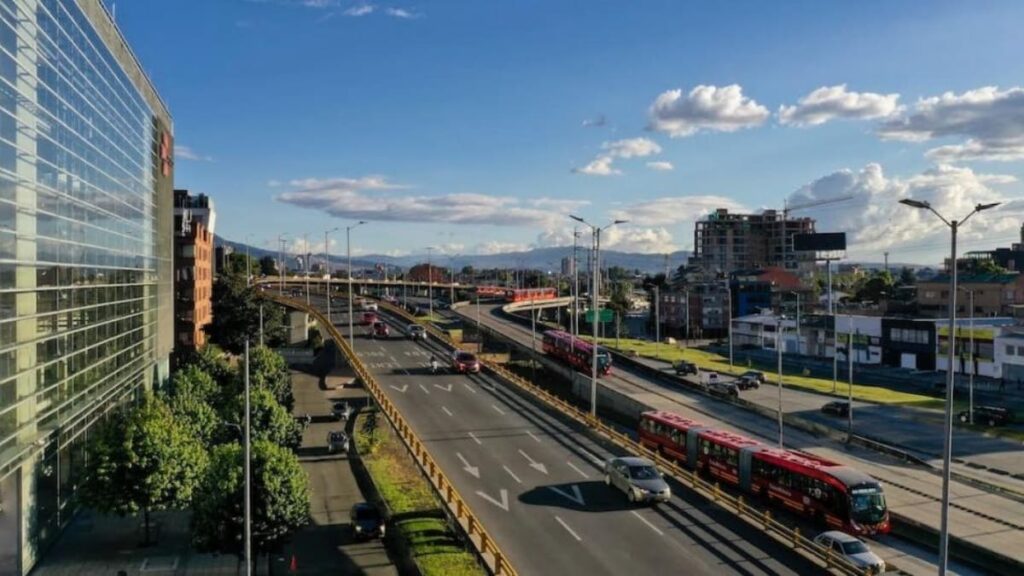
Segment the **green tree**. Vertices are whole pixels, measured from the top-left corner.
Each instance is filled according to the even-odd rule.
[[[267,255],[259,259],[259,270],[261,274],[269,276],[276,275],[277,271],[277,264],[275,260],[272,256]]]
[[[979,274],[1004,274],[1009,271],[991,259],[978,259],[974,264],[973,271]]]
[[[140,404],[112,414],[97,430],[88,447],[88,459],[92,473],[84,483],[80,492],[84,504],[105,513],[113,513],[122,516],[143,511],[145,524],[145,543],[150,544],[149,517],[151,511],[187,505],[207,464],[207,455],[199,440],[176,421],[170,408],[163,402],[148,395]]]
[[[275,398],[269,390],[262,388],[252,388],[250,392],[250,401],[252,433],[252,440],[266,440],[293,450],[301,446],[302,436],[302,426]],[[244,393],[238,395],[231,403],[227,411],[227,420],[241,427],[244,423]],[[231,428],[236,435],[233,439],[242,440],[240,429]]]
[[[222,420],[215,407],[221,396],[220,387],[209,374],[204,371],[195,363],[182,368],[173,375],[167,393],[166,401],[175,419],[206,446],[212,445],[217,438],[223,436],[220,424]]]
[[[898,279],[898,284],[901,286],[912,286],[916,285],[916,276],[914,272],[911,268],[907,267],[903,267],[900,271]]]
[[[261,440],[252,444],[252,542],[254,553],[261,554],[274,551],[284,544],[295,530],[308,523],[309,513],[308,477],[293,453],[269,441]],[[211,455],[211,463],[197,489],[193,501],[192,534],[194,543],[199,550],[242,554],[244,547],[243,539],[244,497],[243,451],[241,446],[233,443],[216,447]]]
[[[212,342],[234,354],[241,354],[247,337],[253,341],[258,339],[260,326],[260,307],[263,303],[263,319],[264,339],[271,346],[285,341],[284,311],[279,306],[261,297],[255,289],[246,285],[244,276],[228,276],[220,276],[214,283],[212,297],[212,321],[205,329]]]
[[[855,291],[855,298],[860,301],[864,301],[877,302],[887,296],[892,296],[895,282],[891,274],[887,271],[878,271],[865,280],[858,284]]]
[[[290,374],[283,356],[264,346],[250,349],[250,383],[252,388],[263,388],[268,390],[278,402],[290,412],[294,404]]]

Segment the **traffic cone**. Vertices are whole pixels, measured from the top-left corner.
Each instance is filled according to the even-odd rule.
[[[297,562],[297,558],[294,553],[291,556],[290,567],[289,569],[291,573],[297,573],[298,569]]]

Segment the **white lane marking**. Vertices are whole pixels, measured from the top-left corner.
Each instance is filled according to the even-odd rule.
[[[508,500],[508,491],[502,488],[500,491],[501,502],[485,493],[481,491],[476,491],[477,495],[498,507],[506,511],[509,511]]]
[[[452,386],[453,386],[450,382],[447,386],[447,387],[439,385],[440,384],[434,384],[434,387],[439,388],[437,389],[443,390],[447,392],[451,392],[452,390]]]
[[[473,439],[478,445],[482,445],[482,441],[472,432],[468,432],[469,437]]]
[[[559,517],[555,516],[556,521],[578,541],[582,541],[578,534],[571,528]]]
[[[599,457],[585,448],[580,448],[583,453],[587,455],[587,456],[591,461],[593,463],[599,467],[603,467],[605,463],[605,459]]]
[[[645,524],[659,535],[663,536],[664,535],[663,531],[658,528],[636,511],[635,510],[630,512],[639,519]]]
[[[398,387],[393,385],[390,385],[391,388],[399,392],[404,394],[408,388],[408,384],[404,384],[402,387]]]
[[[453,413],[446,408],[448,407],[442,406],[441,408],[447,415],[452,416],[453,416]]]
[[[430,393],[428,389],[424,386],[422,384],[418,384],[418,385],[421,389],[425,393],[429,395]]]
[[[528,435],[533,439],[539,443],[540,442],[541,442],[540,438],[535,435],[532,431],[528,430],[526,430],[527,435]]]
[[[549,489],[581,506],[585,506],[585,503],[578,485],[574,484],[570,485],[571,493],[555,486],[548,486]]]
[[[517,483],[522,484],[522,482],[508,467],[503,465],[503,468]]]
[[[474,394],[475,394],[479,393],[475,390],[475,388],[466,383],[463,383],[463,386],[469,391]]]
[[[497,411],[500,415],[505,415],[505,412],[500,408],[496,405],[492,404],[492,408]]]
[[[535,469],[545,474],[548,474],[546,467],[543,463],[538,462],[534,460],[527,454],[521,449],[518,449],[518,452],[528,461],[530,466]]]
[[[568,466],[570,467],[578,473],[584,478],[589,478],[588,474],[575,465],[570,461],[567,461]]]
[[[480,478],[479,467],[471,466],[464,456],[458,452],[456,454],[460,461],[462,462],[464,470],[473,476],[478,479]]]

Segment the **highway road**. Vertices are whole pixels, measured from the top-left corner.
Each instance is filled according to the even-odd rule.
[[[437,343],[429,343],[430,349],[402,338],[397,322],[391,340],[370,340],[362,327],[356,326],[355,350],[370,370],[521,574],[657,574],[674,569],[696,574],[795,574],[820,573],[818,567],[727,513],[676,485],[673,500],[657,507],[635,507],[627,504],[623,495],[604,485],[600,464],[614,453],[562,418],[531,403],[489,376],[428,373],[429,354],[443,354]],[[333,319],[343,333],[348,324],[344,314],[335,314]]]
[[[907,466],[891,458],[866,449],[848,446],[813,436],[790,427],[785,434],[787,447],[797,448],[857,467],[884,482],[890,508],[923,525],[937,526],[940,477],[923,469]],[[745,409],[702,395],[679,386],[671,386],[620,366],[615,367],[612,375],[601,379],[602,384],[653,408],[669,410],[714,426],[733,430],[771,444],[778,442],[777,426],[773,418],[754,417]],[[951,530],[953,534],[1009,555],[1022,556],[1024,551],[1014,544],[1024,538],[1024,503],[978,489],[955,481],[952,486],[953,506],[951,513]],[[530,329],[491,314],[482,306],[481,322],[529,346],[531,340]],[[768,385],[759,392],[769,407],[777,406],[777,398],[766,393],[778,394],[776,389]],[[476,312],[474,306],[457,311],[467,317],[466,322],[475,322]],[[924,564],[927,554],[917,549],[908,561]],[[884,537],[881,541],[906,550],[905,545]],[[818,407],[823,401],[820,396],[812,395]],[[749,391],[740,394],[748,398]]]

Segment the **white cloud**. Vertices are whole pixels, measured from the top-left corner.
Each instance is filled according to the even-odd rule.
[[[321,239],[318,243],[315,238],[311,236],[308,246],[308,248],[304,238],[298,237],[290,238],[286,248],[288,253],[296,255],[300,255],[307,252],[313,255],[313,262],[320,261],[324,252],[324,243],[321,235]],[[337,256],[336,252],[338,243],[336,239],[330,237],[329,244],[332,255]]]
[[[684,137],[692,135],[701,130],[729,132],[761,125],[770,115],[768,109],[742,94],[742,86],[734,84],[723,87],[700,85],[692,89],[688,94],[684,95],[681,89],[669,90],[659,95],[649,109],[649,129],[666,133],[673,137]]]
[[[593,118],[585,119],[582,123],[582,127],[604,127],[606,124],[606,118],[603,114]]]
[[[780,106],[778,114],[780,123],[784,125],[809,126],[816,126],[837,118],[850,119],[872,119],[888,117],[900,111],[898,104],[899,94],[880,94],[867,92],[861,93],[847,91],[846,84],[827,87],[821,87],[800,99],[796,106]]]
[[[745,207],[730,198],[712,195],[700,195],[698,196],[685,196],[663,197],[641,202],[619,209],[610,211],[610,216],[615,219],[627,220],[632,224],[644,226],[668,226],[685,223],[692,223],[715,209],[724,208],[736,212],[746,211]]]
[[[375,11],[376,7],[371,4],[358,4],[350,7],[343,12],[344,15],[350,17],[359,17],[371,14]]]
[[[492,241],[478,243],[474,248],[473,253],[481,255],[488,255],[515,252],[521,252],[529,250],[529,246],[519,243]]]
[[[571,246],[573,243],[573,228],[553,228],[541,232],[537,237],[533,247],[539,248]],[[582,240],[582,231],[580,237],[577,241],[578,246],[589,242],[589,232],[586,241]]]
[[[647,138],[640,137],[602,143],[602,152],[593,160],[583,167],[573,169],[574,173],[603,176],[621,174],[621,171],[612,166],[612,162],[617,158],[627,159],[637,157],[644,157],[660,153],[663,149],[655,142]]]
[[[274,179],[272,179],[267,181],[266,185],[269,187],[278,187],[282,185],[281,181]]]
[[[389,16],[402,19],[415,19],[421,16],[418,14],[402,8],[387,8],[385,12]]]
[[[628,226],[614,226],[602,232],[601,244],[602,248],[607,248],[625,252],[644,253],[667,253],[675,251],[679,248],[673,243],[673,238],[670,232],[663,227],[647,228]]]
[[[1013,177],[975,173],[969,168],[941,165],[907,178],[887,178],[880,165],[872,163],[857,171],[844,169],[818,179],[800,188],[789,196],[788,202],[793,205],[848,196],[854,198],[833,205],[801,211],[794,215],[814,217],[817,221],[817,230],[824,232],[846,232],[849,252],[862,256],[879,256],[883,250],[891,250],[897,255],[900,246],[928,246],[938,259],[948,245],[948,228],[930,212],[898,205],[899,199],[910,198],[928,201],[938,212],[948,218],[960,219],[969,214],[977,203],[992,202],[1008,202],[997,209],[976,217],[961,230],[963,240],[977,239],[989,234],[1017,230],[1024,215],[1024,202],[1011,200],[988,186],[1016,181]]]
[[[928,156],[939,161],[961,161],[970,160],[1011,161],[1024,159],[1024,88],[1018,87],[1002,90],[997,87],[988,86],[958,94],[948,92],[939,96],[922,99],[915,104],[913,113],[884,122],[878,130],[882,139],[921,142],[944,137],[962,137],[967,139],[962,144],[937,147],[927,152]]]
[[[176,159],[194,161],[199,161],[212,162],[213,160],[212,156],[201,155],[189,147],[184,145],[176,144],[174,147],[174,155]]]
[[[675,169],[671,162],[665,161],[652,161],[646,163],[647,167],[653,170],[658,171],[671,171]]]
[[[554,200],[544,198],[531,200],[474,193],[455,193],[436,195],[413,195],[396,193],[408,187],[392,183],[382,176],[368,176],[363,178],[299,179],[288,182],[295,189],[276,195],[275,200],[292,205],[321,211],[339,218],[386,222],[432,222],[454,224],[483,224],[499,226],[522,226],[534,228],[548,228],[564,222],[565,214],[554,212],[549,207]]]

